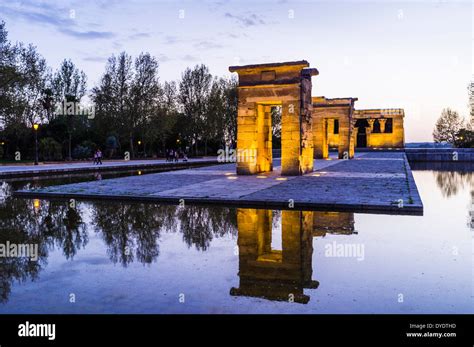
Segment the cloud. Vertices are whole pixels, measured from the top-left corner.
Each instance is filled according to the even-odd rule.
[[[145,32],[140,32],[128,36],[129,41],[130,40],[134,40],[143,38],[147,38],[151,37],[151,33]]]
[[[117,50],[121,49],[123,48],[123,44],[119,41],[117,40],[113,42],[112,43],[112,47]]]
[[[164,44],[170,45],[175,44],[181,41],[177,36],[167,35],[164,39]]]
[[[159,54],[157,57],[157,59],[159,63],[163,63],[172,60],[169,57],[163,54]]]
[[[194,44],[194,46],[196,49],[205,50],[222,48],[224,46],[220,44],[215,42],[209,41],[204,41],[206,40],[202,41],[201,41]]]
[[[102,62],[100,63],[107,61],[108,58],[107,57],[99,56],[89,56],[82,58],[82,60],[90,62]]]
[[[201,60],[197,57],[189,54],[187,54],[182,57],[182,60],[190,62],[195,62]]]
[[[242,26],[246,27],[266,24],[264,20],[255,14],[245,15],[234,15],[228,12],[226,12],[224,16],[228,18],[234,19],[236,22]]]
[[[64,29],[60,28],[59,31],[64,34],[70,36],[80,39],[84,39],[88,40],[95,39],[107,39],[115,37],[115,34],[111,32],[97,31],[84,31],[86,32],[77,31],[69,29]]]
[[[3,4],[2,11],[4,15],[15,18],[21,18],[27,21],[40,24],[45,24],[57,27],[62,26],[73,25],[73,20],[69,18],[63,18],[57,14],[50,13],[54,11],[49,6],[32,8],[28,6],[20,7],[8,7],[8,5]]]
[[[15,20],[20,18],[28,22],[38,24],[42,26],[46,25],[51,27],[63,34],[80,39],[106,39],[115,36],[115,33],[104,31],[81,31],[78,27],[77,22],[72,18],[68,17],[70,14],[70,9],[59,7],[44,3],[38,4],[32,2],[24,1],[21,6],[13,6],[3,5],[2,10],[2,14],[11,17]]]

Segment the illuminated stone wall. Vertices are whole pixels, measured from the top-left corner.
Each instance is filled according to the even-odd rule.
[[[319,159],[323,159],[328,158],[328,147],[338,147],[338,157],[341,159],[349,159],[353,157],[354,153],[354,144],[352,115],[354,111],[354,104],[357,98],[342,98],[328,99],[324,97],[312,97],[313,111],[313,132],[314,158]],[[339,134],[334,135],[334,120],[338,119],[339,125]]]
[[[379,148],[383,149],[392,148],[404,148],[404,113],[403,109],[381,109],[359,110],[354,110],[354,104],[357,98],[342,98],[328,99],[324,97],[313,97],[313,132],[314,158],[319,159],[324,159],[329,157],[328,148],[338,148],[338,159],[349,159],[353,157],[355,148],[358,144],[358,136],[359,127],[355,127],[358,120],[364,120],[366,124],[365,128],[366,148]],[[387,119],[392,119],[392,132],[385,132]],[[334,121],[337,119],[339,123],[339,134],[334,134]],[[374,132],[374,128],[375,120],[380,123],[380,132]]]
[[[367,130],[367,147],[372,148],[403,148],[405,144],[404,139],[404,109],[368,109],[366,110],[355,110],[354,115],[354,119],[367,119],[369,123],[369,127]],[[392,118],[392,132],[390,133],[385,132],[386,119]],[[380,133],[374,133],[374,121],[377,119],[380,123]]]
[[[237,160],[237,174],[254,174],[273,170],[272,158],[271,127],[271,106],[282,106],[281,143],[281,157],[282,175],[299,175],[313,171],[313,148],[311,90],[311,76],[317,75],[317,69],[309,69],[309,63],[305,61],[296,61],[296,62],[235,66],[228,68],[232,72],[237,72],[239,76],[238,97],[239,101],[237,121],[237,153],[247,153],[246,160]]]

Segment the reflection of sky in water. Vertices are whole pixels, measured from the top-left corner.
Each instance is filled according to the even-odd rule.
[[[472,232],[468,225],[468,220],[474,176],[451,172],[415,171],[414,175],[425,207],[424,216],[398,216],[359,214],[343,214],[342,225],[354,219],[355,234],[349,228],[342,230],[325,219],[319,219],[318,232],[312,224],[312,256],[309,260],[312,280],[320,282],[318,289],[304,289],[304,294],[310,298],[307,304],[291,303],[256,297],[230,295],[231,288],[243,287],[243,275],[250,273],[239,258],[236,209],[192,207],[177,209],[173,206],[164,206],[107,202],[78,204],[79,214],[69,213],[65,202],[41,201],[36,213],[31,200],[13,199],[0,200],[0,227],[11,232],[0,240],[38,240],[43,246],[43,257],[39,268],[26,262],[0,266],[0,278],[5,292],[5,283],[11,283],[11,290],[6,301],[0,307],[1,313],[76,313],[83,312],[140,313],[144,312],[225,313],[441,313],[474,312],[472,301]],[[327,257],[324,250],[333,243],[364,245],[364,260],[359,261],[354,257]],[[289,244],[280,232],[285,215],[274,212],[269,227],[271,250],[279,250]],[[280,290],[278,278],[283,273],[267,269],[262,270],[271,282],[268,291]],[[246,241],[240,226],[240,257]],[[13,183],[15,190],[23,186],[25,181],[17,180]],[[76,303],[69,303],[69,293],[75,293]],[[185,303],[179,303],[179,294],[185,294]],[[3,185],[2,189],[8,194],[9,186]],[[261,264],[249,262],[250,266]],[[403,303],[398,301],[403,294]],[[23,233],[25,227],[30,233]]]

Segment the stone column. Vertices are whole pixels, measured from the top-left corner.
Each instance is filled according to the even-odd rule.
[[[298,97],[289,101],[282,102],[282,119],[281,142],[281,175],[288,175],[292,176],[300,174],[300,143],[301,139],[300,118],[300,101]]]
[[[373,130],[373,126],[375,121],[375,119],[367,119],[369,125],[370,126],[366,127],[366,140],[367,144],[366,145],[367,147],[371,147],[371,141],[370,143],[371,134]]]
[[[386,120],[388,120],[384,118],[380,118],[378,119],[380,126],[380,132],[383,133],[385,132],[385,128]]]
[[[328,154],[327,131],[327,119],[324,118],[318,113],[322,111],[318,111],[314,112],[315,114],[313,117],[313,132],[314,154],[314,159],[324,159],[328,158]]]
[[[349,142],[349,157],[351,160],[354,156],[355,152],[355,145],[356,141],[357,131],[355,131],[356,127],[355,128],[356,119],[351,119],[350,122],[350,129]]]
[[[307,71],[303,70],[301,74],[301,113],[300,120],[301,124],[300,128],[301,132],[301,140],[300,147],[301,145],[300,162],[300,174],[305,174],[313,171],[314,159],[313,127],[313,110],[311,92],[312,87],[311,74]]]
[[[253,102],[246,102],[245,92],[239,89],[239,101],[237,123],[237,151],[238,149],[237,172],[239,174],[253,174],[257,173],[257,159],[258,153],[257,149],[258,147],[257,143],[258,139],[257,124],[257,112],[258,114],[257,105]]]
[[[338,158],[341,159],[351,159],[353,156],[353,149],[351,152],[351,125],[349,117],[339,117],[339,135]]]
[[[369,123],[369,129],[371,133],[373,131],[373,127],[374,125],[375,119],[367,119],[368,125]]]

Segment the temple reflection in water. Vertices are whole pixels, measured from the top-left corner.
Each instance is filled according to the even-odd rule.
[[[311,298],[304,293],[304,289],[315,289],[319,286],[319,282],[313,279],[312,257],[313,253],[313,237],[320,237],[328,234],[354,234],[354,214],[341,212],[281,211],[281,223],[274,223],[277,211],[254,209],[237,209],[239,261],[239,274],[240,282],[238,288],[232,287],[229,293],[234,296],[241,296],[258,297],[272,300],[307,303]],[[281,249],[272,249],[272,237],[274,224],[280,224],[282,228],[276,232],[281,233]]]

